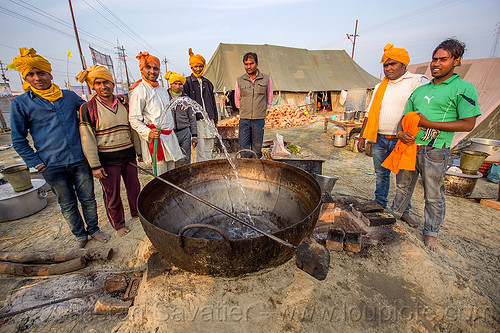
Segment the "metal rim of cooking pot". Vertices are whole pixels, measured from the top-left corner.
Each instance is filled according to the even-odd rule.
[[[179,232],[174,232],[161,228],[148,220],[153,218],[159,211],[159,203],[152,202],[161,192],[166,201],[182,201],[181,196],[168,190],[166,185],[160,185],[161,181],[154,179],[142,189],[138,199],[138,207],[140,220],[147,235],[155,247],[162,255],[166,261],[184,270],[200,274],[229,277],[242,275],[278,266],[290,260],[294,254],[293,250],[273,240],[261,235],[250,238],[244,238],[230,239],[230,247],[225,239],[213,239],[190,237],[183,235],[183,247],[179,246]],[[240,180],[244,175],[245,170],[258,167],[281,175],[279,181],[286,179],[297,185],[307,183],[309,187],[306,192],[313,197],[309,203],[308,215],[304,217],[298,222],[288,223],[282,228],[270,233],[296,246],[301,240],[311,234],[317,220],[321,203],[321,190],[316,180],[302,169],[283,163],[270,160],[252,159],[237,159],[234,161],[239,168]],[[200,182],[195,186],[203,186],[209,179],[205,172],[214,174],[218,172],[217,168],[224,164],[230,165],[226,160],[210,160],[183,166],[161,175],[161,177],[172,182],[186,190],[191,190],[185,184],[181,185],[184,177],[188,175],[196,178],[201,174],[207,178],[196,180]],[[261,175],[264,179],[268,175]],[[165,221],[169,224],[175,222]],[[178,225],[181,230],[183,225]],[[224,165],[224,169],[229,167]]]

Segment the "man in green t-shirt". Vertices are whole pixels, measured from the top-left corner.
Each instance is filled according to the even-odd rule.
[[[459,74],[454,73],[454,68],[460,66],[465,47],[460,41],[453,39],[447,39],[437,46],[433,52],[430,67],[433,78],[431,82],[416,89],[409,98],[405,112],[417,112],[420,117],[420,130],[416,137],[407,132],[402,132],[401,122],[398,128],[398,139],[408,145],[417,143],[417,153],[415,171],[401,170],[401,180],[396,187],[396,194],[391,209],[398,218],[404,212],[411,198],[419,173],[422,177],[425,197],[424,217],[425,221],[423,230],[425,246],[434,251],[438,249],[436,241],[441,224],[445,216],[445,191],[444,180],[451,143],[455,132],[459,131],[466,132],[471,131],[475,125],[476,117],[480,115],[478,104],[478,92],[472,84],[461,79]]]

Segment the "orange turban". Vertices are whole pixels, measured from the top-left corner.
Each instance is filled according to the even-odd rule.
[[[408,65],[410,61],[410,57],[407,51],[403,48],[396,48],[391,44],[387,44],[384,48],[384,53],[381,60],[381,63],[385,63],[388,59],[392,59],[399,62],[403,63],[406,67]]]
[[[34,68],[37,68],[46,72],[49,73],[52,71],[50,62],[40,55],[37,55],[35,50],[32,48],[29,49],[25,48],[20,48],[19,50],[20,54],[12,60],[24,79],[29,72]]]
[[[195,74],[193,74],[197,77],[201,77],[205,69],[206,62],[204,58],[204,57],[199,54],[197,54],[195,55],[190,47],[188,52],[190,57],[189,60],[189,64],[191,68],[198,64],[202,64],[203,65],[203,69],[201,73],[197,75]]]
[[[149,54],[149,52],[139,52],[139,53],[136,57],[139,61],[139,67],[141,71],[144,67],[145,67],[147,63],[151,62],[155,63],[159,68],[160,66],[160,60],[156,57]]]
[[[169,81],[170,85],[171,84],[177,81],[183,82],[181,83],[185,85],[186,79],[183,75],[170,71],[168,71],[164,76],[165,79]]]
[[[88,83],[91,88],[93,88],[94,82],[97,79],[102,79],[110,81],[114,84],[114,81],[112,75],[109,70],[105,67],[100,65],[92,65],[86,70],[82,70],[76,77],[77,80],[82,83],[85,81]]]

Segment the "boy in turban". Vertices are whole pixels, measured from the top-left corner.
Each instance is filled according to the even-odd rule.
[[[396,194],[391,209],[398,217],[408,204],[410,200],[419,175],[421,175],[425,200],[424,212],[425,220],[423,231],[424,243],[429,249],[434,251],[438,250],[437,239],[440,228],[445,216],[445,189],[444,180],[452,139],[456,131],[468,132],[474,128],[476,119],[481,113],[478,104],[478,91],[472,84],[461,79],[459,74],[454,73],[454,68],[461,65],[461,61],[466,45],[455,39],[447,39],[438,45],[433,52],[430,68],[433,79],[428,83],[416,89],[412,94],[409,99],[404,113],[417,112],[420,118],[418,125],[420,129],[416,136],[402,130],[402,124],[398,125],[398,138],[406,145],[417,144],[417,149],[415,170],[400,170],[398,174],[399,178],[396,188]]]
[[[158,139],[156,158],[159,175],[175,168],[175,162],[185,157],[173,132],[174,126],[174,121],[171,112],[167,112],[167,107],[170,102],[170,97],[166,90],[160,86],[157,80],[160,72],[160,62],[158,58],[149,54],[148,52],[140,52],[136,57],[139,61],[139,66],[142,78],[132,85],[130,95],[129,121],[131,126],[141,136],[142,156],[145,162],[152,162],[152,155],[154,155],[154,140]]]
[[[109,240],[109,236],[101,232],[98,226],[97,208],[94,193],[94,185],[91,171],[83,153],[78,128],[78,109],[85,101],[71,91],[61,89],[52,82],[51,67],[50,63],[33,49],[20,48],[20,54],[13,61],[25,81],[24,87],[26,92],[12,100],[11,107],[12,145],[29,167],[34,167],[41,173],[56,195],[63,215],[68,223],[77,242],[75,247],[82,248],[86,245],[88,236],[105,243]],[[36,151],[30,146],[27,138],[28,133],[31,135]],[[80,202],[84,218],[85,224],[78,209],[78,201]]]
[[[182,103],[182,99],[186,99],[194,103],[183,91],[183,87],[186,80],[184,76],[174,72],[168,71],[164,77],[169,82],[170,86],[168,90],[171,99],[171,103],[175,101],[179,101],[179,104],[172,108],[174,123],[174,130],[180,146],[186,156],[185,160],[185,164],[191,164],[191,146],[196,147],[198,142],[197,135],[197,124],[196,117],[199,113],[194,114],[193,108]]]
[[[218,115],[214,92],[213,84],[206,78],[201,75],[204,73],[206,66],[206,61],[201,55],[193,53],[191,47],[189,50],[189,64],[193,73],[187,78],[183,89],[185,94],[202,106],[212,124],[216,125],[218,121]],[[205,121],[200,119],[197,123],[198,135],[198,143],[195,149],[196,151],[196,162],[199,162],[211,159],[215,141],[215,137]]]
[[[80,132],[83,151],[92,170],[92,175],[100,181],[103,192],[103,197],[108,218],[118,236],[124,236],[130,231],[126,226],[123,206],[120,193],[120,178],[123,178],[132,217],[138,216],[137,205],[137,200],[140,190],[137,168],[130,164],[136,162],[136,155],[141,156],[140,140],[136,132],[131,129],[128,119],[128,105],[122,105],[113,93],[114,85],[113,77],[106,67],[98,65],[94,65],[85,70],[80,72],[76,79],[81,82],[85,81],[96,93],[89,102],[82,105],[80,109]]]
[[[379,204],[385,208],[387,206],[390,183],[391,171],[381,165],[394,149],[398,140],[396,135],[398,125],[403,115],[407,101],[412,92],[422,84],[429,82],[425,76],[410,73],[407,69],[410,59],[408,52],[403,48],[396,48],[391,44],[387,44],[384,48],[384,52],[381,60],[385,76],[382,82],[376,85],[368,110],[369,110],[362,126],[358,147],[360,151],[364,151],[365,139],[373,141],[372,151],[374,168],[376,176],[375,202]],[[409,214],[411,204],[407,205],[401,218],[412,227],[417,227],[416,223]]]

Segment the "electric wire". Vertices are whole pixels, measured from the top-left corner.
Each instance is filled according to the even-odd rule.
[[[19,0],[8,0],[11,2],[19,6],[29,10],[39,15],[72,29],[73,29],[73,25],[35,6],[25,1]],[[115,45],[111,43],[102,38],[83,29],[79,28],[78,31],[82,34],[86,35],[89,37],[99,41],[102,43],[112,46]]]
[[[3,13],[9,16],[13,17],[22,21],[42,28],[59,34],[70,38],[74,40],[75,36],[72,34],[66,32],[47,24],[44,24],[40,22],[36,21],[31,18],[14,11],[11,10],[7,8],[0,6],[0,13]],[[83,38],[81,38],[81,40],[89,44],[91,44],[91,42]],[[103,49],[110,51],[112,51],[108,49],[103,47]]]

